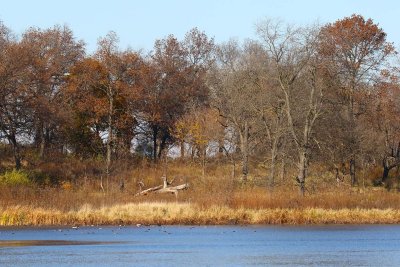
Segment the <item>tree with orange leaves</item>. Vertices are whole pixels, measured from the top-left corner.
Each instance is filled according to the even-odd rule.
[[[93,57],[84,60],[75,65],[69,76],[69,84],[68,89],[71,94],[73,101],[71,102],[77,109],[80,114],[85,114],[89,123],[88,127],[92,126],[99,137],[103,133],[102,139],[105,141],[105,153],[106,171],[107,179],[110,175],[111,169],[112,158],[117,152],[117,143],[124,145],[129,152],[133,135],[133,131],[136,121],[132,107],[141,85],[142,69],[142,59],[139,54],[132,51],[119,51],[117,45],[118,39],[115,33],[111,32],[106,37],[99,40],[99,45],[98,49]]]
[[[201,109],[190,111],[192,112],[186,114],[175,123],[173,136],[181,143],[181,157],[184,158],[184,145],[185,143],[189,145],[193,156],[197,155],[201,161],[203,179],[205,174],[207,155],[212,154],[211,147],[212,143],[217,144],[219,140],[224,139],[224,129],[219,122],[219,115],[217,110],[209,108],[201,108]]]
[[[349,155],[351,182],[352,186],[357,183],[356,174],[356,160],[360,144],[360,139],[356,129],[357,121],[358,117],[363,113],[362,108],[363,92],[365,92],[374,81],[388,57],[394,53],[394,48],[392,44],[386,41],[386,33],[376,24],[370,19],[365,19],[360,15],[353,15],[326,25],[321,30],[320,35],[319,52],[326,62],[325,66],[330,76],[337,84],[337,95],[344,108],[346,109],[346,116],[344,119],[348,122],[347,145],[349,149]]]
[[[145,85],[142,92],[140,106],[142,120],[147,123],[147,127],[151,136],[153,147],[152,155],[155,162],[160,157],[168,144],[174,142],[172,133],[175,122],[181,118],[189,110],[201,106],[206,105],[208,100],[208,88],[206,85],[206,75],[212,61],[212,53],[214,46],[213,39],[197,29],[193,29],[185,35],[184,41],[180,41],[172,35],[155,42],[154,50],[149,59],[144,74]]]
[[[376,89],[373,94],[373,100],[368,111],[368,125],[372,125],[371,129],[380,135],[376,141],[381,143],[376,144],[375,150],[379,150],[382,161],[383,172],[381,177],[374,182],[377,184],[385,184],[388,180],[390,170],[400,167],[400,94],[399,71],[393,68],[390,72],[384,71],[381,78],[382,80],[376,87]],[[381,149],[376,149],[379,145]],[[383,142],[385,146],[381,146]],[[390,184],[388,184],[388,188],[390,188]]]
[[[39,149],[40,158],[44,156],[46,150],[56,139],[60,139],[60,130],[68,116],[65,112],[62,104],[64,97],[61,88],[65,83],[65,78],[74,64],[84,56],[84,45],[83,41],[76,41],[72,31],[66,26],[53,26],[55,27],[43,30],[38,28],[29,28],[23,35],[21,43],[27,53],[28,66],[26,70],[29,88],[34,106],[34,134],[35,144]]]
[[[27,85],[29,85],[26,73],[28,67],[28,63],[27,59],[28,55],[27,51],[14,37],[11,31],[0,22],[0,140],[5,139],[11,145],[16,169],[20,169],[22,159],[21,144],[22,138],[28,136],[31,130],[33,122],[33,107],[31,99],[31,95]]]

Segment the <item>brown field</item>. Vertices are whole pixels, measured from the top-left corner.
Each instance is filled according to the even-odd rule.
[[[178,196],[170,194],[150,194],[143,196],[134,196],[139,189],[137,184],[140,180],[145,183],[145,188],[161,184],[162,168],[149,165],[127,171],[121,171],[118,176],[111,177],[109,181],[103,180],[105,191],[101,190],[99,177],[88,177],[60,182],[58,186],[20,186],[16,187],[4,186],[0,187],[0,225],[6,226],[27,225],[37,226],[46,225],[159,224],[332,224],[400,223],[400,193],[394,189],[389,191],[381,187],[372,187],[370,177],[362,177],[363,184],[353,188],[345,181],[339,184],[326,172],[320,176],[310,175],[307,185],[307,192],[304,197],[298,194],[298,188],[293,179],[278,180],[273,191],[268,189],[261,172],[254,172],[247,183],[241,183],[238,178],[234,179],[229,175],[229,166],[215,167],[209,166],[204,177],[200,168],[195,166],[183,166],[177,162],[168,166],[168,178],[174,179],[174,185],[186,182],[190,184],[190,189],[179,192]],[[125,184],[124,190],[120,191],[119,184],[122,178]]]

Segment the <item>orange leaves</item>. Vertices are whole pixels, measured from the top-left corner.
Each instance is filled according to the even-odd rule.
[[[385,77],[392,76],[387,70],[381,70],[387,61],[388,57],[395,53],[393,45],[386,41],[386,33],[376,24],[370,19],[365,20],[361,15],[353,15],[324,26],[320,31],[319,52],[324,61],[330,76],[334,78],[342,90],[341,95],[347,100],[349,105],[353,108],[353,101],[361,103],[364,101],[369,93],[367,88],[372,86],[378,76]]]
[[[180,41],[172,35],[155,42],[154,51],[146,65],[142,68],[141,73],[144,84],[138,100],[139,107],[145,120],[151,125],[160,127],[166,129],[172,129],[175,122],[181,118],[189,109],[205,105],[208,97],[208,91],[205,85],[205,75],[211,61],[211,53],[213,46],[213,40],[208,38],[204,33],[200,32],[195,28],[186,35],[184,40]]]
[[[394,48],[392,44],[386,42],[386,34],[378,25],[373,23],[372,19],[365,20],[362,16],[353,14],[353,15],[329,24],[321,29],[321,34],[320,53],[326,56],[337,56],[341,54],[343,57],[355,62],[360,61],[364,58],[378,52],[384,55],[388,55],[394,52]]]
[[[109,165],[113,146],[123,146],[126,151],[129,151],[134,129],[137,122],[133,112],[137,111],[135,106],[144,83],[142,75],[142,68],[144,68],[144,63],[142,58],[139,54],[129,50],[123,51],[119,51],[116,43],[118,38],[114,33],[111,33],[99,41],[99,46],[97,52],[93,56],[83,59],[74,66],[68,76],[68,85],[67,90],[70,95],[72,100],[70,105],[77,117],[81,117],[81,124],[74,128],[78,133],[84,128],[96,131],[95,135],[100,139],[101,132],[106,132],[107,140],[106,146]]]
[[[104,68],[101,63],[93,59],[89,58],[77,63],[72,69],[70,75],[68,79],[68,92],[74,100],[73,102],[75,107],[78,111],[86,111],[91,110],[96,113],[102,113],[101,110],[103,110],[107,102],[101,97],[105,95],[99,88],[106,86],[106,72]]]
[[[214,140],[218,140],[218,135],[221,134],[222,128],[218,121],[219,115],[216,110],[210,109],[201,109],[187,114],[175,123],[174,128],[174,135],[177,139],[181,141],[185,141],[199,147],[206,147],[210,141]]]

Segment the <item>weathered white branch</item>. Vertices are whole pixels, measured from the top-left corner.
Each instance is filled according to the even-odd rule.
[[[163,181],[163,184],[158,186],[153,187],[143,190],[142,190],[135,194],[135,196],[144,195],[146,195],[151,192],[158,193],[172,193],[176,195],[177,195],[179,190],[184,190],[188,188],[189,188],[189,184],[187,183],[172,187],[167,187],[173,182],[168,182],[165,176],[162,177]]]
[[[142,195],[146,195],[148,193],[159,190],[163,188],[163,185],[159,185],[159,186],[149,188],[141,191],[135,194],[135,196]]]

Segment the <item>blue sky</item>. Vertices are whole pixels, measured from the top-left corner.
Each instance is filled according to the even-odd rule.
[[[225,41],[232,37],[242,40],[246,38],[255,38],[254,24],[265,17],[281,19],[288,22],[300,25],[313,23],[317,20],[321,23],[331,22],[354,13],[360,14],[367,18],[371,18],[383,28],[388,35],[388,40],[394,42],[397,48],[400,44],[400,0],[332,0],[328,1],[320,0],[229,0],[130,0],[66,0],[62,1],[50,0],[3,0],[1,4],[0,19],[18,35],[31,26],[46,28],[51,27],[57,24],[67,25],[71,28],[78,39],[83,39],[87,44],[88,53],[95,51],[97,39],[112,30],[116,32],[120,39],[120,46],[123,50],[128,47],[135,49],[151,50],[155,40],[173,34],[179,38],[183,37],[185,33],[193,27],[197,27],[220,42]]]

